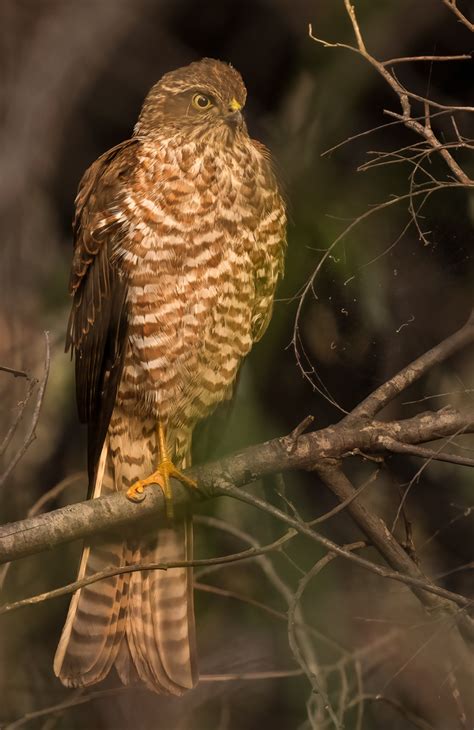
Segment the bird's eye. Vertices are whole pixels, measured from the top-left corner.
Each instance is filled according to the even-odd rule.
[[[212,106],[212,102],[210,98],[203,94],[197,93],[193,97],[192,102],[193,106],[200,111],[206,110]]]

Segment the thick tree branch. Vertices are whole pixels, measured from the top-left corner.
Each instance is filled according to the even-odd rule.
[[[333,554],[338,555],[382,577],[402,582],[409,586],[424,606],[430,610],[438,610],[453,616],[462,633],[474,642],[474,627],[466,612],[457,610],[470,608],[471,600],[433,584],[406,553],[382,520],[367,509],[360,500],[359,495],[341,469],[342,460],[352,455],[383,454],[400,451],[400,445],[411,446],[474,431],[474,408],[462,412],[449,408],[420,414],[412,418],[388,422],[372,420],[375,413],[431,368],[474,340],[474,325],[472,314],[469,321],[456,333],[406,367],[377,390],[337,424],[309,434],[302,433],[312,420],[309,416],[287,436],[248,448],[217,462],[192,469],[188,473],[198,482],[199,490],[190,490],[173,481],[174,504],[176,512],[189,509],[194,499],[222,496],[231,496],[265,511],[297,532],[318,543]],[[121,493],[76,504],[0,527],[0,563],[14,560],[80,538],[85,538],[104,531],[124,530],[138,520],[149,518],[167,520],[161,489],[148,488],[143,502],[137,504],[130,501]],[[391,568],[379,565],[338,545],[314,530],[312,526],[237,488],[266,476],[291,469],[315,470]],[[46,596],[38,597],[38,601],[73,591],[81,586],[76,583],[56,590]],[[433,458],[431,450],[411,448],[411,454]],[[245,551],[233,558],[242,560],[260,553]],[[144,566],[127,566],[125,570],[138,570]],[[91,580],[100,580],[105,575],[97,574]],[[172,565],[156,565],[164,570]],[[232,559],[228,556],[213,562]],[[454,463],[460,460],[454,457],[450,460]]]
[[[212,496],[230,496],[260,509],[292,528],[298,533],[309,538],[336,555],[343,557],[379,576],[397,581],[437,596],[443,600],[437,603],[427,600],[425,605],[453,613],[451,606],[468,609],[471,605],[470,599],[435,585],[420,574],[414,574],[407,563],[409,570],[406,574],[385,568],[345,549],[317,532],[306,523],[289,515],[257,497],[237,488],[223,479],[212,487]],[[87,531],[79,518],[81,508],[86,507],[92,508],[89,514],[92,519],[97,519],[97,515],[107,515],[116,528],[142,517],[153,515],[161,515],[162,519],[166,519],[166,508],[161,490],[148,487],[145,501],[139,504],[130,502],[122,492],[109,497],[104,497],[57,510],[41,517],[52,517],[53,523],[64,518],[71,521],[77,532],[76,537],[94,534],[98,531],[87,525]],[[180,510],[189,505],[190,491],[173,480],[173,490],[174,502]],[[82,583],[77,582],[58,590],[61,594],[70,593]],[[93,582],[111,573],[105,570],[104,574],[97,574],[86,581]],[[157,568],[177,567],[177,564],[156,564]],[[131,520],[127,513],[129,504],[135,509]],[[260,553],[245,551],[245,558],[254,557]],[[140,566],[128,566],[122,572],[137,570]],[[65,513],[72,509],[74,516],[65,518]],[[37,521],[42,522],[41,518],[33,518],[22,523]],[[228,556],[214,561],[227,561]],[[288,536],[283,536],[280,541],[287,540]],[[236,559],[243,559],[242,555],[238,555]],[[194,565],[197,561],[191,561],[189,565]],[[121,568],[112,572],[121,572]],[[38,602],[44,599],[38,596]],[[204,564],[210,564],[205,559]]]
[[[474,409],[461,413],[454,409],[444,409],[439,411],[424,413],[403,421],[382,422],[374,421],[350,424],[340,423],[321,430],[294,438],[290,435],[250,447],[217,462],[194,468],[188,472],[199,484],[199,494],[190,491],[179,484],[173,483],[174,504],[177,512],[188,506],[196,498],[219,496],[221,483],[243,486],[269,474],[296,469],[312,470],[330,460],[339,459],[353,454],[390,451],[391,441],[413,444],[422,443],[460,433],[474,432]],[[119,529],[140,519],[159,515],[164,519],[164,506],[160,489],[147,489],[145,501],[138,504],[127,500],[122,493],[67,506],[54,511],[0,527],[0,563],[18,559],[53,547],[57,545],[93,535],[102,531]]]

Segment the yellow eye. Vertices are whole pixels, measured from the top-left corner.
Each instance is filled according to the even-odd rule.
[[[212,106],[212,101],[206,96],[197,92],[193,97],[192,104],[197,110],[202,111],[207,109]]]

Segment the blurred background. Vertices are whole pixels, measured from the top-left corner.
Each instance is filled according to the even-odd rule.
[[[248,87],[247,123],[251,134],[271,148],[288,201],[290,217],[287,265],[270,328],[245,363],[234,407],[200,431],[194,458],[203,461],[288,432],[311,412],[318,428],[334,422],[405,364],[456,330],[467,318],[473,301],[473,197],[462,189],[440,191],[424,205],[418,231],[405,201],[373,214],[337,245],[322,267],[304,303],[299,323],[301,372],[292,343],[298,295],[329,245],[354,218],[394,195],[407,194],[412,167],[402,162],[358,172],[374,151],[398,150],[420,140],[395,124],[322,155],[339,142],[391,121],[382,110],[400,111],[396,97],[369,65],[344,49],[324,49],[308,37],[309,22],[317,36],[334,41],[353,42],[342,0],[68,0],[0,0],[0,365],[27,371],[41,380],[44,372],[45,330],[50,332],[52,362],[35,439],[1,486],[1,522],[22,519],[46,491],[60,484],[45,510],[85,498],[85,434],[76,417],[72,365],[64,352],[74,196],[83,172],[102,152],[130,136],[147,89],[165,72],[207,55],[229,61],[241,72]],[[182,699],[166,699],[138,689],[100,697],[62,712],[24,721],[28,728],[68,729],[253,730],[267,723],[274,729],[334,727],[329,720],[311,724],[311,688],[289,649],[285,613],[300,576],[321,557],[314,544],[298,538],[267,562],[247,562],[195,577],[200,670],[209,677]],[[335,707],[344,707],[346,729],[473,728],[472,659],[450,650],[452,625],[425,615],[410,591],[337,560],[313,580],[301,603],[305,621],[314,629],[303,637]],[[424,571],[449,589],[469,595],[472,590],[474,479],[469,468],[437,463],[416,474],[424,462],[410,457],[392,457],[365,492],[365,503],[392,526],[404,490],[413,478],[396,534],[404,541],[408,524]],[[52,673],[52,660],[69,601],[66,597],[0,617],[0,723],[2,727],[33,712],[80,696],[62,687]],[[367,45],[377,58],[471,52],[474,39],[439,0],[360,0],[356,5]],[[281,534],[281,526],[241,505],[223,499],[201,506],[196,528],[197,557],[211,557],[244,549],[250,538],[266,544]],[[408,390],[383,415],[401,419],[427,409],[472,402],[474,387],[472,349],[453,358]],[[80,546],[74,544],[18,562],[2,573],[2,603],[45,591],[75,579]],[[409,89],[448,105],[472,104],[472,61],[399,64],[396,74]],[[27,380],[0,371],[0,442],[5,438],[26,401],[18,428],[3,456],[2,469],[7,470],[31,429],[38,389],[28,398]],[[324,513],[335,503],[314,475],[285,475],[285,492],[306,520]],[[321,526],[321,532],[343,544],[361,537],[344,512]],[[353,458],[347,468],[357,485],[367,479],[375,467]],[[279,505],[280,481],[251,487]],[[455,118],[463,136],[473,137],[472,115],[460,113]],[[447,116],[433,122],[443,139],[452,138],[453,126]],[[452,448],[469,455],[473,441],[463,435]],[[431,172],[448,180],[448,172],[433,155]],[[474,175],[473,157],[459,156],[467,174]],[[112,675],[97,690],[118,686]],[[377,561],[374,550],[362,553]]]

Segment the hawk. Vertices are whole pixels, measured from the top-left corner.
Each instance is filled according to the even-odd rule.
[[[189,466],[192,434],[196,423],[210,414],[220,402],[231,398],[240,363],[264,332],[270,320],[275,287],[283,269],[286,221],[285,208],[266,147],[249,137],[242,114],[247,92],[239,72],[224,62],[207,58],[166,74],[149,90],[131,138],[102,155],[85,173],[78,189],[74,227],[74,251],[70,284],[73,300],[66,345],[75,355],[77,401],[80,420],[88,424],[88,466],[91,498],[123,489],[131,499],[138,499],[146,484],[159,484],[165,496],[168,517],[153,530],[149,525],[139,533],[91,539],[84,547],[79,573],[79,579],[109,567],[137,563],[184,561],[193,558],[191,517],[173,517],[169,477],[194,485],[181,471]],[[103,679],[114,666],[123,684],[141,681],[156,692],[180,695],[197,682],[192,573],[188,567],[117,575],[82,588],[74,594],[55,656],[54,673],[69,687],[87,686]]]

